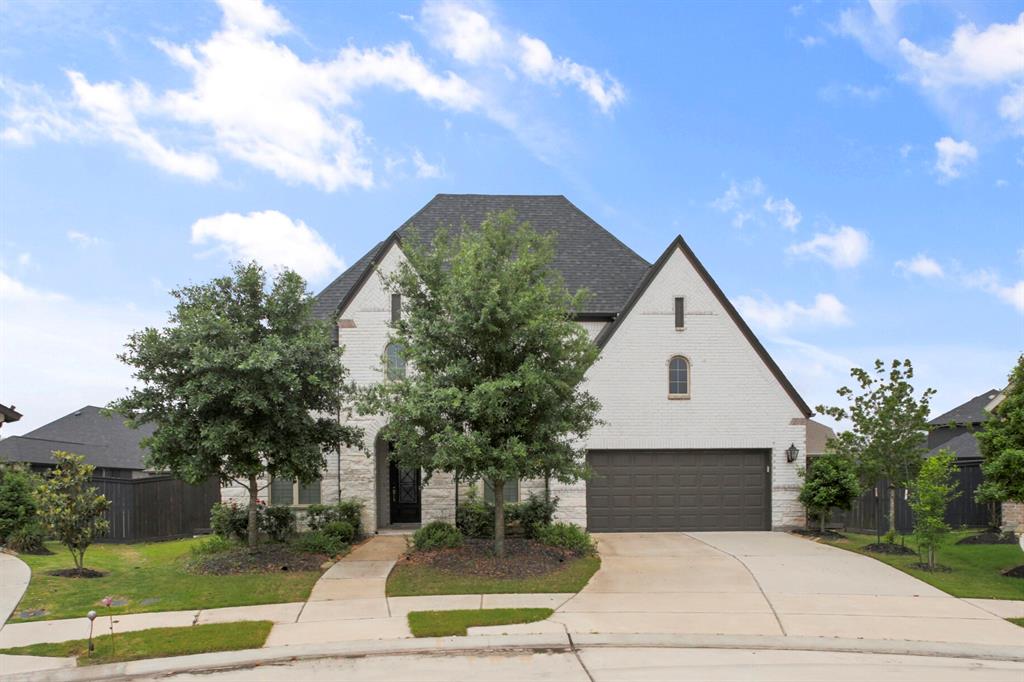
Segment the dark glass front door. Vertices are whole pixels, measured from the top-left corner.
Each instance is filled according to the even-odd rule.
[[[420,469],[407,469],[399,468],[393,461],[389,466],[390,519],[391,523],[417,523],[421,521]]]

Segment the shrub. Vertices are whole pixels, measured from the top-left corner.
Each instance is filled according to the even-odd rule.
[[[433,521],[416,531],[413,536],[413,547],[417,550],[432,550],[459,547],[463,542],[463,535],[455,526],[443,521]]]
[[[211,509],[211,527],[214,533],[225,539],[236,539],[243,542],[247,540],[248,517],[248,507],[239,505],[233,501],[225,503],[215,503]]]
[[[79,572],[84,568],[84,555],[88,546],[108,529],[109,524],[104,516],[111,503],[90,483],[95,467],[86,463],[83,456],[62,451],[54,451],[53,456],[58,464],[36,490],[35,497],[39,512],[39,516],[47,531],[69,550]]]
[[[294,532],[296,519],[296,514],[291,508],[285,505],[274,505],[265,508],[261,520],[261,524],[262,528],[272,540],[279,542],[283,542]]]
[[[568,550],[580,554],[593,554],[596,550],[596,546],[590,534],[584,529],[574,524],[564,523],[554,523],[549,525],[538,527],[537,539],[544,544]]]
[[[853,461],[842,455],[830,453],[816,458],[812,463],[806,476],[798,498],[812,516],[819,519],[821,533],[825,532],[831,509],[835,507],[848,510],[860,494],[860,486]]]
[[[957,490],[958,484],[953,478],[957,468],[954,455],[945,449],[938,454],[925,460],[920,469],[910,495],[910,506],[914,514],[914,534],[929,569],[935,569],[935,551],[944,536],[950,531],[950,526],[944,521],[947,505],[961,494]]]
[[[356,535],[354,527],[348,521],[342,520],[336,520],[328,523],[319,531],[327,535],[336,539],[345,544],[349,544],[355,539]]]
[[[232,543],[219,535],[213,535],[197,543],[190,548],[190,552],[193,556],[198,557],[212,555],[226,551],[232,547]]]
[[[37,513],[37,508],[33,494],[40,481],[25,465],[0,463],[0,544],[10,543],[9,536],[34,521]]]
[[[456,511],[456,525],[458,529],[464,536],[472,538],[492,538],[494,533],[494,525],[495,511],[493,505],[477,497],[475,489],[471,489],[465,501],[460,503]]]
[[[336,537],[320,530],[300,534],[293,540],[293,546],[299,551],[316,554],[322,554],[334,556],[343,552],[347,549],[347,544]]]
[[[322,530],[328,524],[335,521],[344,521],[350,524],[355,533],[355,537],[359,537],[362,533],[361,519],[363,504],[360,500],[349,499],[338,502],[332,505],[315,504],[309,506],[306,510],[305,522],[310,531]]]
[[[522,529],[526,538],[536,538],[540,528],[551,524],[558,502],[558,497],[547,500],[531,492],[526,500],[508,508],[510,513],[505,517],[510,521],[517,521]]]
[[[44,545],[45,535],[42,525],[38,521],[33,520],[18,527],[7,535],[5,544],[8,548],[20,553],[29,554],[49,554]]]

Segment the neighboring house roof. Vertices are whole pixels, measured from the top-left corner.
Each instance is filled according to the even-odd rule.
[[[0,404],[0,424],[19,421],[22,416],[22,414],[16,411],[12,404],[10,407]]]
[[[980,447],[974,433],[968,431],[964,431],[929,451],[925,456],[932,457],[938,454],[942,450],[948,450],[953,452],[957,460],[981,458]]]
[[[126,426],[122,418],[116,415],[108,417],[101,413],[101,407],[86,406],[80,409],[21,436],[13,436],[0,440],[0,458],[9,461],[45,464],[55,464],[51,453],[56,450],[64,450],[85,456],[87,463],[100,467],[145,470],[144,457],[146,452],[139,444],[139,440],[154,433],[155,425],[144,425],[136,430]]]
[[[826,444],[828,440],[835,437],[833,429],[826,425],[808,418],[806,428],[806,454],[811,456],[824,454]]]
[[[489,214],[513,209],[519,221],[529,222],[540,234],[555,234],[554,267],[559,271],[570,291],[586,288],[591,293],[581,313],[611,317],[621,311],[641,280],[650,268],[650,264],[561,195],[513,195],[439,194],[395,231],[389,239],[377,245],[323,290],[317,297],[314,313],[325,320],[339,314],[395,240],[415,237],[421,241],[431,241],[440,228],[460,229],[462,225],[479,226]]]
[[[977,396],[929,421],[928,426],[941,427],[953,424],[980,424],[990,416],[985,407],[999,396],[1000,389],[991,389]]]
[[[815,413],[809,407],[760,342],[718,285],[680,235],[676,237],[646,274],[635,289],[619,315],[596,336],[595,343],[602,348],[606,345],[664,266],[675,249],[679,249],[687,259],[722,306],[772,374],[803,414],[808,417]]]

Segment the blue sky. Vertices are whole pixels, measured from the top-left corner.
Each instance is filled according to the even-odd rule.
[[[811,405],[830,400],[852,365],[867,365],[876,357],[911,357],[921,384],[937,387],[936,408],[945,409],[1001,383],[1024,346],[1024,3],[621,3],[343,3],[283,2],[75,3],[4,0],[0,16],[0,402],[16,404],[26,417],[2,434],[20,434],[85,404],[106,404],[131,381],[114,356],[129,331],[166,320],[170,288],[222,274],[233,258],[297,268],[315,292],[438,192],[563,194],[650,261],[681,232]]]

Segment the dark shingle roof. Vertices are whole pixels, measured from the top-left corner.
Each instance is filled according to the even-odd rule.
[[[1000,389],[991,389],[944,413],[928,422],[929,426],[946,426],[950,424],[977,424],[986,420],[990,416],[983,408],[998,395]]]
[[[561,274],[571,292],[585,287],[591,295],[582,312],[615,314],[621,310],[650,267],[647,262],[561,195],[470,195],[438,194],[395,232],[400,238],[416,237],[430,241],[441,226],[458,229],[463,223],[478,227],[488,214],[513,209],[519,221],[526,221],[541,234],[554,233],[556,240],[554,266]],[[318,296],[314,311],[318,317],[330,318],[338,311],[388,245],[390,240],[379,244],[323,290]]]
[[[0,440],[0,459],[9,461],[53,464],[52,451],[64,450],[85,456],[87,463],[100,467],[145,470],[144,458],[146,451],[139,446],[139,441],[153,433],[155,426],[145,425],[136,430],[127,427],[121,418],[116,415],[109,417],[102,415],[99,407],[87,406],[21,436],[14,436]]]
[[[965,431],[944,442],[940,445],[930,450],[926,456],[931,457],[938,455],[941,450],[948,450],[954,453],[957,460],[966,459],[973,459],[981,457],[980,447],[974,433]]]

